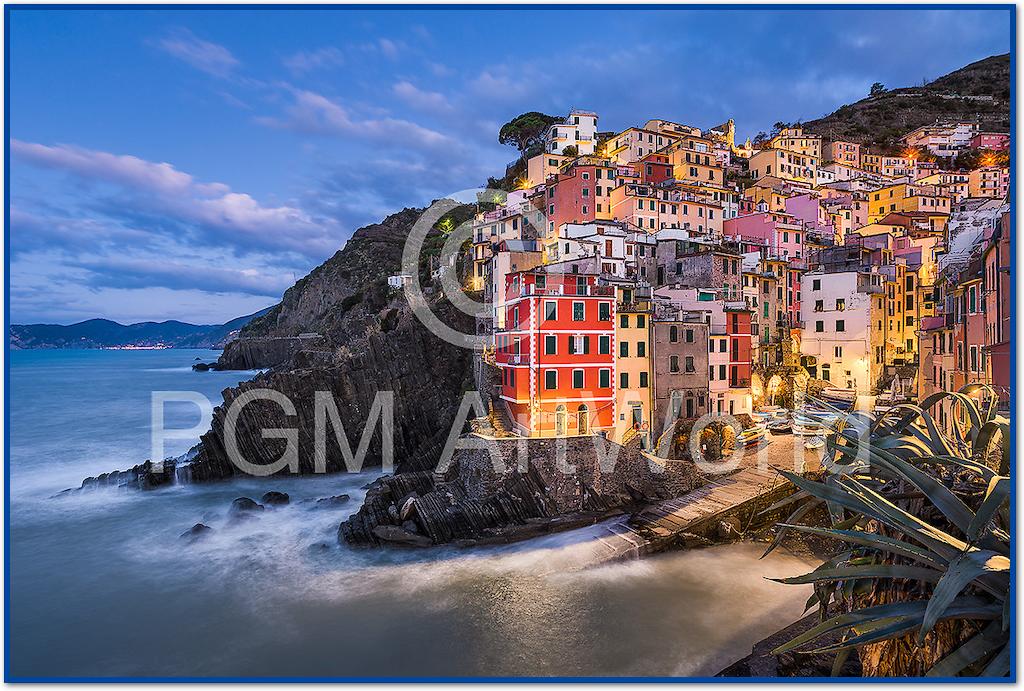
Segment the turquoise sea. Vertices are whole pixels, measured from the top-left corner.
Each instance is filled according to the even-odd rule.
[[[574,548],[595,537],[587,528],[508,547],[471,550],[353,550],[336,543],[337,524],[357,509],[373,473],[282,479],[247,479],[142,492],[105,489],[54,497],[92,474],[130,467],[149,456],[151,391],[196,390],[218,404],[221,391],[254,373],[192,373],[194,359],[214,360],[214,351],[164,350],[160,351],[14,351],[9,359],[10,521],[10,674],[16,677],[188,676],[661,675],[710,674],[748,653],[753,643],[799,617],[808,590],[765,581],[764,576],[794,575],[808,567],[801,559],[780,553],[761,561],[757,545],[732,545],[573,572]],[[269,489],[289,492],[293,503],[248,522],[231,523],[225,515],[231,500],[240,496],[259,497]],[[182,403],[167,410],[167,427],[187,427],[199,419],[195,408]],[[216,529],[208,539],[189,546],[178,535],[199,521]],[[338,509],[316,509],[315,498],[348,493],[352,502]],[[196,439],[168,445],[168,453],[183,453]]]

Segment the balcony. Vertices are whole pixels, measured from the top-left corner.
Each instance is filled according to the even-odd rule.
[[[882,294],[885,290],[884,286],[878,285],[865,284],[863,285],[858,285],[857,290],[859,293],[876,294]]]
[[[615,291],[614,286],[606,286],[588,285],[582,286],[566,285],[562,285],[545,288],[538,288],[534,285],[525,285],[520,288],[519,292],[519,296],[535,295],[542,296],[613,296]]]
[[[729,384],[730,388],[748,388],[750,385],[750,378],[736,378],[729,380]]]

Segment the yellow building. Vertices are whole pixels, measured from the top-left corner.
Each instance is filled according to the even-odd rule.
[[[677,180],[685,182],[703,184],[721,188],[724,183],[724,169],[719,162],[714,150],[714,144],[713,139],[685,134],[680,136],[662,152],[668,155],[673,168],[673,177]]]
[[[807,134],[799,127],[786,127],[768,141],[768,148],[788,151],[820,159],[822,151],[822,140],[820,136]]]
[[[930,185],[899,183],[876,190],[869,195],[868,220],[869,224],[878,222],[888,214],[894,212],[923,212],[938,215],[948,215],[950,211],[950,198],[941,193],[940,188]]]
[[[749,170],[751,175],[755,180],[766,177],[771,176],[812,186],[817,185],[817,170],[819,158],[813,155],[781,149],[765,149],[753,155],[749,161]]]
[[[624,283],[616,286],[617,304],[617,318],[614,351],[616,355],[616,417],[613,438],[620,443],[625,443],[637,433],[642,434],[651,429],[652,402],[651,398],[653,389],[651,362],[651,322],[653,311],[651,291],[650,287],[636,287],[633,283]]]

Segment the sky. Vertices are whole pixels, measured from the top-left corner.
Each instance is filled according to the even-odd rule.
[[[215,324],[273,305],[289,286],[342,247],[354,230],[407,206],[423,206],[450,193],[484,185],[488,176],[500,176],[518,152],[497,142],[499,126],[522,112],[536,110],[560,116],[575,107],[599,112],[599,130],[620,130],[657,117],[706,128],[734,118],[741,138],[769,129],[775,121],[809,120],[864,97],[876,80],[890,87],[916,85],[1010,48],[1009,13],[995,10],[609,9],[454,10],[348,9],[268,10],[75,10],[12,9],[9,22],[10,314],[12,323],[69,323],[97,316],[127,322],[170,319]]]

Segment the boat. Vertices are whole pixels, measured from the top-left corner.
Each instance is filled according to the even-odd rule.
[[[820,424],[813,422],[802,423],[794,421],[792,428],[792,434],[799,436],[820,436],[824,431]]]
[[[739,445],[746,446],[758,444],[764,439],[766,431],[764,427],[760,426],[756,426],[742,431],[737,437],[736,443]]]
[[[793,426],[791,422],[787,420],[778,420],[768,424],[768,431],[774,435],[787,434],[791,434]]]

